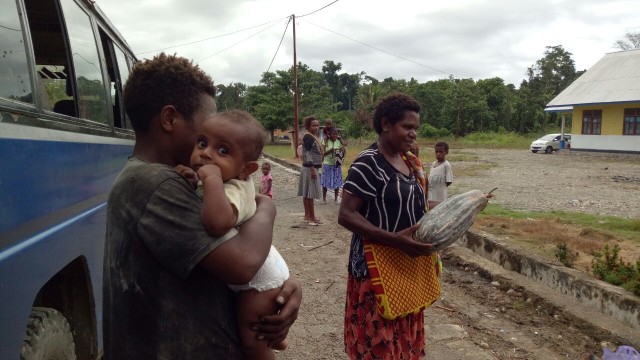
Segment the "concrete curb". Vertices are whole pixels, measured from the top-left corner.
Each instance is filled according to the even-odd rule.
[[[505,269],[519,273],[558,292],[576,299],[581,303],[599,311],[633,328],[640,330],[640,298],[621,288],[595,279],[581,271],[550,263],[529,254],[523,254],[521,250],[509,244],[502,239],[487,233],[471,230],[458,241],[475,253],[501,266]]]
[[[262,154],[265,158],[269,160],[277,163],[283,166],[296,171],[300,171],[300,170],[302,166],[299,164],[294,164],[271,155],[267,154],[263,152]]]
[[[505,291],[511,288],[523,294],[532,300],[538,310],[551,316],[558,315],[559,325],[566,326],[571,326],[588,329],[602,340],[632,346],[636,348],[640,347],[640,340],[639,331],[612,319],[612,317],[605,315],[591,307],[584,304],[575,299],[550,288],[513,271],[507,270],[494,262],[484,258],[464,246],[452,245],[443,252],[443,259],[447,262],[454,262],[462,266],[468,266],[479,271],[483,277],[499,282],[501,290]]]

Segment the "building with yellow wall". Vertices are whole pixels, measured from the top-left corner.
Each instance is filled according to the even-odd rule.
[[[592,151],[640,153],[640,49],[608,53],[592,67],[557,96],[547,106],[545,111],[552,112],[571,112],[573,116],[571,149],[578,151]]]

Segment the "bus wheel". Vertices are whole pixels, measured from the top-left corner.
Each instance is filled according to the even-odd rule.
[[[33,307],[27,324],[27,328],[21,353],[20,360],[27,360],[46,359],[51,360],[75,360],[76,356],[73,336],[69,324],[64,316],[59,312],[50,308]]]

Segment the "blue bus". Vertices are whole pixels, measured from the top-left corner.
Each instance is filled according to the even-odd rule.
[[[132,151],[134,135],[122,104],[122,91],[135,57],[127,43],[92,0],[0,0],[0,358],[5,359],[96,359],[101,357],[102,339],[102,283],[106,201],[110,186]]]

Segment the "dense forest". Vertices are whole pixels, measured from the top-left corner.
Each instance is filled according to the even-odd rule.
[[[331,118],[352,137],[361,137],[372,131],[371,123],[373,110],[377,101],[388,93],[397,91],[409,94],[416,98],[422,106],[420,136],[430,137],[463,136],[469,133],[487,131],[525,133],[540,132],[559,127],[559,118],[557,114],[544,112],[545,105],[585,71],[577,71],[570,54],[561,45],[547,47],[542,57],[523,72],[526,78],[517,89],[514,84],[507,84],[499,77],[478,80],[451,78],[421,83],[414,79],[376,79],[363,72],[353,74],[341,73],[342,64],[327,59],[319,72],[302,63],[298,63],[297,72],[299,100],[299,120],[308,115],[314,115],[321,119]],[[218,86],[217,102],[219,109],[240,108],[251,112],[264,126],[268,131],[292,129],[294,120],[293,87],[293,67],[286,71],[264,72],[259,85],[254,86],[238,83]]]

